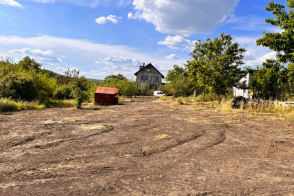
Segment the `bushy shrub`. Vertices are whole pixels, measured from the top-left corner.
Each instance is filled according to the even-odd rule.
[[[143,96],[147,96],[147,92],[149,88],[149,84],[147,83],[143,83],[145,84],[141,84],[141,86],[139,88],[140,94]]]
[[[72,88],[67,85],[61,85],[63,86],[58,86],[55,91],[54,96],[55,99],[61,100],[73,98],[71,96]]]
[[[87,96],[86,92],[81,90],[79,87],[75,87],[74,89],[73,87],[72,96],[74,97],[75,101],[75,107],[76,109],[80,109],[83,107],[81,107],[83,102],[87,100],[88,97]]]
[[[179,97],[176,99],[177,103],[182,104],[183,104],[183,102],[182,97]]]
[[[217,97],[213,94],[209,93],[205,95],[202,94],[197,96],[196,99],[197,101],[204,102],[213,101],[217,100]]]

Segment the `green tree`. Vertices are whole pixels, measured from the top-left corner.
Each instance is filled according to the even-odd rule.
[[[259,96],[268,99],[273,98],[271,99],[282,98],[279,96],[283,96],[284,86],[287,80],[287,72],[286,68],[277,61],[275,60],[269,59],[261,65],[263,66],[261,67],[257,67],[252,78],[252,85]]]
[[[213,93],[217,95],[219,101],[221,101],[222,96],[224,96],[232,87],[236,86],[240,79],[245,76],[246,72],[239,67],[244,64],[243,60],[246,49],[240,48],[238,43],[232,43],[232,39],[231,35],[226,35],[222,33],[219,38],[215,38],[212,42],[208,37],[205,43],[201,43],[201,39],[197,42],[195,48],[190,55],[193,56],[191,60],[187,61],[186,68],[188,76],[192,77],[196,83],[198,87],[204,94],[208,92]]]
[[[42,64],[38,63],[32,58],[32,60],[29,56],[25,56],[20,62],[19,60],[18,66],[23,69],[26,70],[33,69],[37,72],[41,71],[41,68]]]
[[[0,97],[8,97],[11,93],[12,95],[11,87],[13,83],[11,81],[13,78],[11,71],[12,65],[13,65],[11,61],[8,59],[5,61],[0,61],[0,89],[1,87]]]
[[[75,108],[78,109],[82,109],[82,103],[87,99],[87,95],[85,91],[81,90],[82,89],[76,86],[73,86],[72,94],[71,94],[73,98],[74,96],[75,102]]]
[[[149,90],[149,86],[151,86],[147,83],[144,83],[140,85],[139,90],[141,95],[146,96],[147,96],[147,91]]]
[[[109,75],[105,77],[104,81],[110,83],[112,81],[117,82],[117,83],[122,81],[128,78],[126,78],[126,77],[121,74],[116,74],[118,75]]]
[[[69,83],[72,87],[72,92],[71,96],[75,98],[76,101],[75,106],[77,109],[81,109],[82,103],[91,99],[94,95],[94,90],[92,93],[92,97],[89,93],[89,89],[93,89],[91,87],[91,83],[93,83],[89,81],[83,76],[79,76],[80,71],[73,70],[67,74],[70,74],[65,76],[68,77],[72,78],[71,79]]]
[[[117,84],[117,88],[119,88],[119,93],[120,93],[125,96],[131,97],[132,100],[132,97],[137,95],[138,94],[138,90],[139,90],[135,81],[127,79],[125,79],[121,81]]]
[[[72,88],[68,85],[62,84],[64,85],[57,86],[54,93],[54,98],[57,99],[62,100],[66,99],[70,99],[71,97]]]
[[[159,88],[164,94],[168,95],[179,96],[179,97],[188,96],[192,94],[195,86],[195,82],[194,82],[193,78],[181,75],[179,75],[170,82],[169,82],[164,85],[159,86]]]
[[[287,83],[288,91],[287,93],[289,97],[293,97],[294,95],[294,63],[290,63],[287,67],[287,79],[288,77]]]
[[[184,75],[185,73],[185,69],[178,66],[179,65],[174,65],[172,70],[168,70],[167,76],[166,77],[166,81],[172,81],[178,77]]]
[[[275,19],[271,18],[266,19],[265,22],[274,26],[280,27],[283,32],[264,32],[264,36],[256,41],[257,45],[261,45],[277,52],[277,57],[280,62],[285,63],[289,62],[292,63],[294,62],[294,19],[293,21],[294,15],[294,4],[293,0],[287,0],[287,4],[290,9],[289,13],[283,5],[276,3],[272,1],[266,6],[265,10],[273,13],[276,17]]]

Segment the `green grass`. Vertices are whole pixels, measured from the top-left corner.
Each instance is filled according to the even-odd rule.
[[[56,100],[51,102],[49,107],[67,107],[74,106],[75,104],[75,100]]]
[[[46,108],[46,105],[37,103],[37,102],[18,101],[9,99],[1,98],[0,99],[0,112],[15,111],[25,110],[42,109]],[[73,106],[75,102],[74,100],[57,100],[59,101],[54,101],[50,102],[49,107],[66,107]]]
[[[15,111],[31,109],[42,109],[46,108],[46,106],[42,104],[41,105],[35,102],[33,102],[17,101],[8,99],[0,98],[0,112],[11,111]]]

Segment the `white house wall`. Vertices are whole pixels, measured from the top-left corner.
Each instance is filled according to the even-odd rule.
[[[242,96],[246,98],[250,98],[248,90],[244,90],[240,89],[234,87],[233,90],[234,95],[235,97]],[[252,73],[248,73],[245,77],[240,80],[240,82],[242,82],[246,81],[246,85],[249,86],[249,85],[252,80]]]

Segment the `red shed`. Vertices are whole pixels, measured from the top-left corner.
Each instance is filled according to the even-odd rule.
[[[118,102],[118,98],[116,98],[116,96],[118,93],[119,89],[114,88],[102,87],[98,87],[95,93],[95,100],[98,104],[99,102],[101,103],[108,104],[106,105],[117,104]]]

